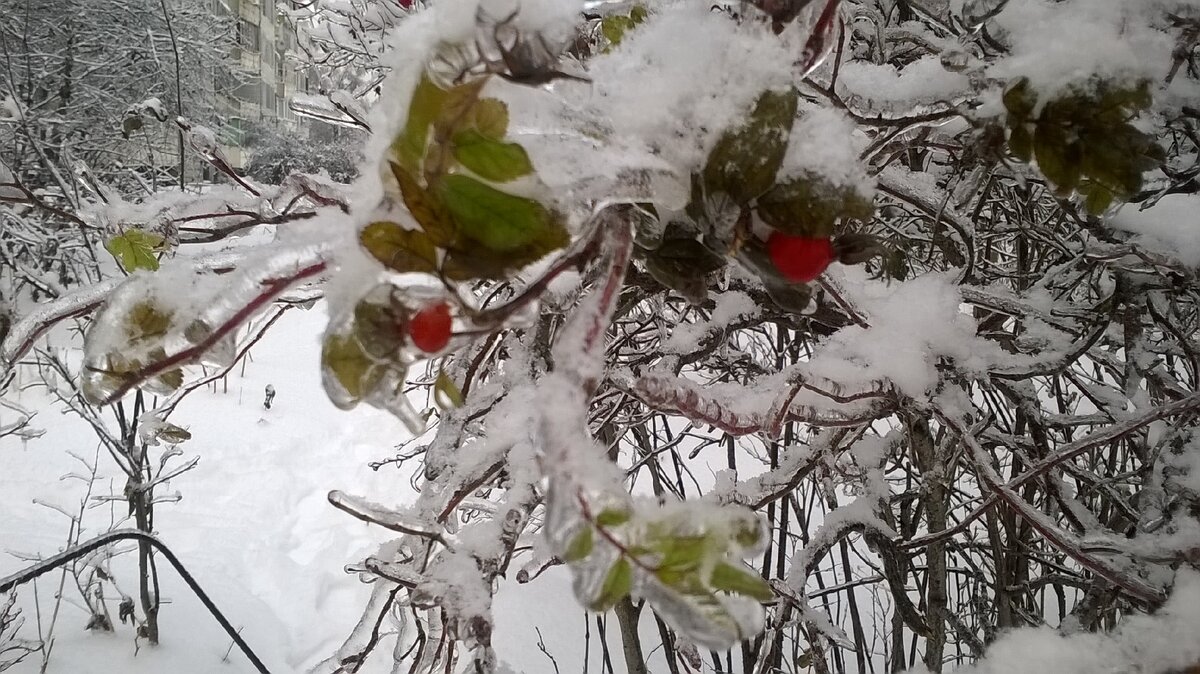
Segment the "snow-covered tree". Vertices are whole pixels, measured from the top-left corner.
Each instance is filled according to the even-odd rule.
[[[63,187],[53,174],[73,170],[82,161],[105,182],[143,179],[150,188],[154,181],[171,183],[170,172],[177,174],[180,154],[175,126],[160,123],[179,115],[212,123],[218,118],[221,95],[229,95],[238,84],[235,21],[210,2],[180,2],[176,0],[134,0],[118,3],[88,0],[5,0],[0,13],[0,96],[7,104],[0,112],[0,154],[16,174],[32,187]]]
[[[1200,559],[1200,352],[1197,98],[1200,7],[1186,0],[762,0],[728,4],[529,1],[522,2],[308,3],[294,15],[312,28],[322,67],[378,74],[377,83],[329,92],[330,107],[370,133],[362,178],[349,188],[302,176],[197,196],[93,205],[78,217],[103,227],[127,277],[48,303],[18,320],[0,347],[0,367],[13,368],[50,324],[91,313],[82,384],[90,405],[114,404],[137,391],[168,395],[195,382],[197,365],[230,366],[250,318],[322,295],[330,312],[320,366],[329,398],[345,409],[364,403],[395,412],[413,432],[390,463],[419,463],[417,502],[399,508],[335,490],[332,506],[396,532],[396,539],[351,568],[374,587],[362,620],[323,670],[354,672],[388,640],[398,671],[496,671],[491,601],[502,578],[525,583],[565,565],[584,607],[616,618],[628,671],[890,671],[996,659],[1003,670],[1024,642],[1125,671],[1167,671],[1200,663],[1200,645],[1177,636],[1193,618]],[[276,229],[271,242],[162,264],[157,258],[262,226]],[[45,211],[31,193],[10,200]]]

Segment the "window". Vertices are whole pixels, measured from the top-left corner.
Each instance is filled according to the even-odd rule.
[[[246,132],[249,127],[245,119],[237,117],[231,117],[228,121],[225,130],[225,140],[232,145],[240,145],[245,142]]]
[[[260,51],[260,34],[258,25],[243,18],[239,20],[238,31],[239,45],[244,49],[255,52]]]

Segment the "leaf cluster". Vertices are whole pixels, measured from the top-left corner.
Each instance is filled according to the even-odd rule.
[[[1021,78],[1010,84],[1003,97],[1009,134],[1009,150],[1025,163],[1036,159],[1038,167],[1061,198],[1076,192],[1082,197],[1087,210],[1094,215],[1104,212],[1116,201],[1128,200],[1141,189],[1144,173],[1160,165],[1165,154],[1151,135],[1141,132],[1131,121],[1151,105],[1150,84],[1145,81],[1131,87],[1100,81],[1085,89],[1077,89],[1041,104],[1028,79]]]
[[[534,199],[500,189],[496,186],[534,177],[534,167],[522,145],[504,140],[509,124],[507,104],[498,99],[481,96],[488,77],[443,89],[425,75],[414,90],[406,124],[393,143],[385,181],[393,186],[417,225],[417,230],[389,220],[371,223],[360,234],[360,243],[373,257],[394,272],[435,274],[449,280],[500,279],[566,245],[570,239],[561,216]]]

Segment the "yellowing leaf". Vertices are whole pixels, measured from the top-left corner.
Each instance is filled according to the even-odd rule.
[[[154,271],[160,268],[156,253],[161,249],[164,239],[161,235],[136,229],[131,229],[118,236],[109,239],[104,246],[108,250],[127,273],[142,269]]]
[[[383,221],[368,224],[360,233],[360,242],[365,249],[383,265],[394,271],[402,273],[412,272],[435,273],[437,269],[437,254],[434,245],[425,234],[419,231],[406,229],[396,223]]]
[[[474,126],[479,133],[487,137],[495,139],[503,138],[507,131],[509,123],[509,116],[507,104],[498,99],[490,98],[479,99],[474,109]]]
[[[423,75],[413,92],[404,129],[393,144],[392,149],[403,167],[413,174],[419,174],[429,137],[429,129],[446,98],[446,92],[435,85],[427,75]]]
[[[160,340],[165,336],[171,326],[173,313],[159,308],[149,300],[134,303],[125,317],[125,333],[131,345],[138,345],[144,341]]]
[[[389,162],[393,176],[397,182],[403,199],[410,213],[434,245],[445,246],[452,242],[455,236],[453,223],[438,200],[420,186],[416,179],[400,165],[394,162]]]

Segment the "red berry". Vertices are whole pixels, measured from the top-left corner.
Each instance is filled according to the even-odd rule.
[[[449,304],[443,301],[428,305],[413,314],[409,322],[409,336],[413,344],[423,352],[432,354],[442,351],[450,341],[452,325],[451,313]]]
[[[815,238],[790,235],[776,231],[768,238],[767,247],[770,258],[780,274],[791,282],[806,283],[816,279],[836,258],[835,250],[829,238]]]

